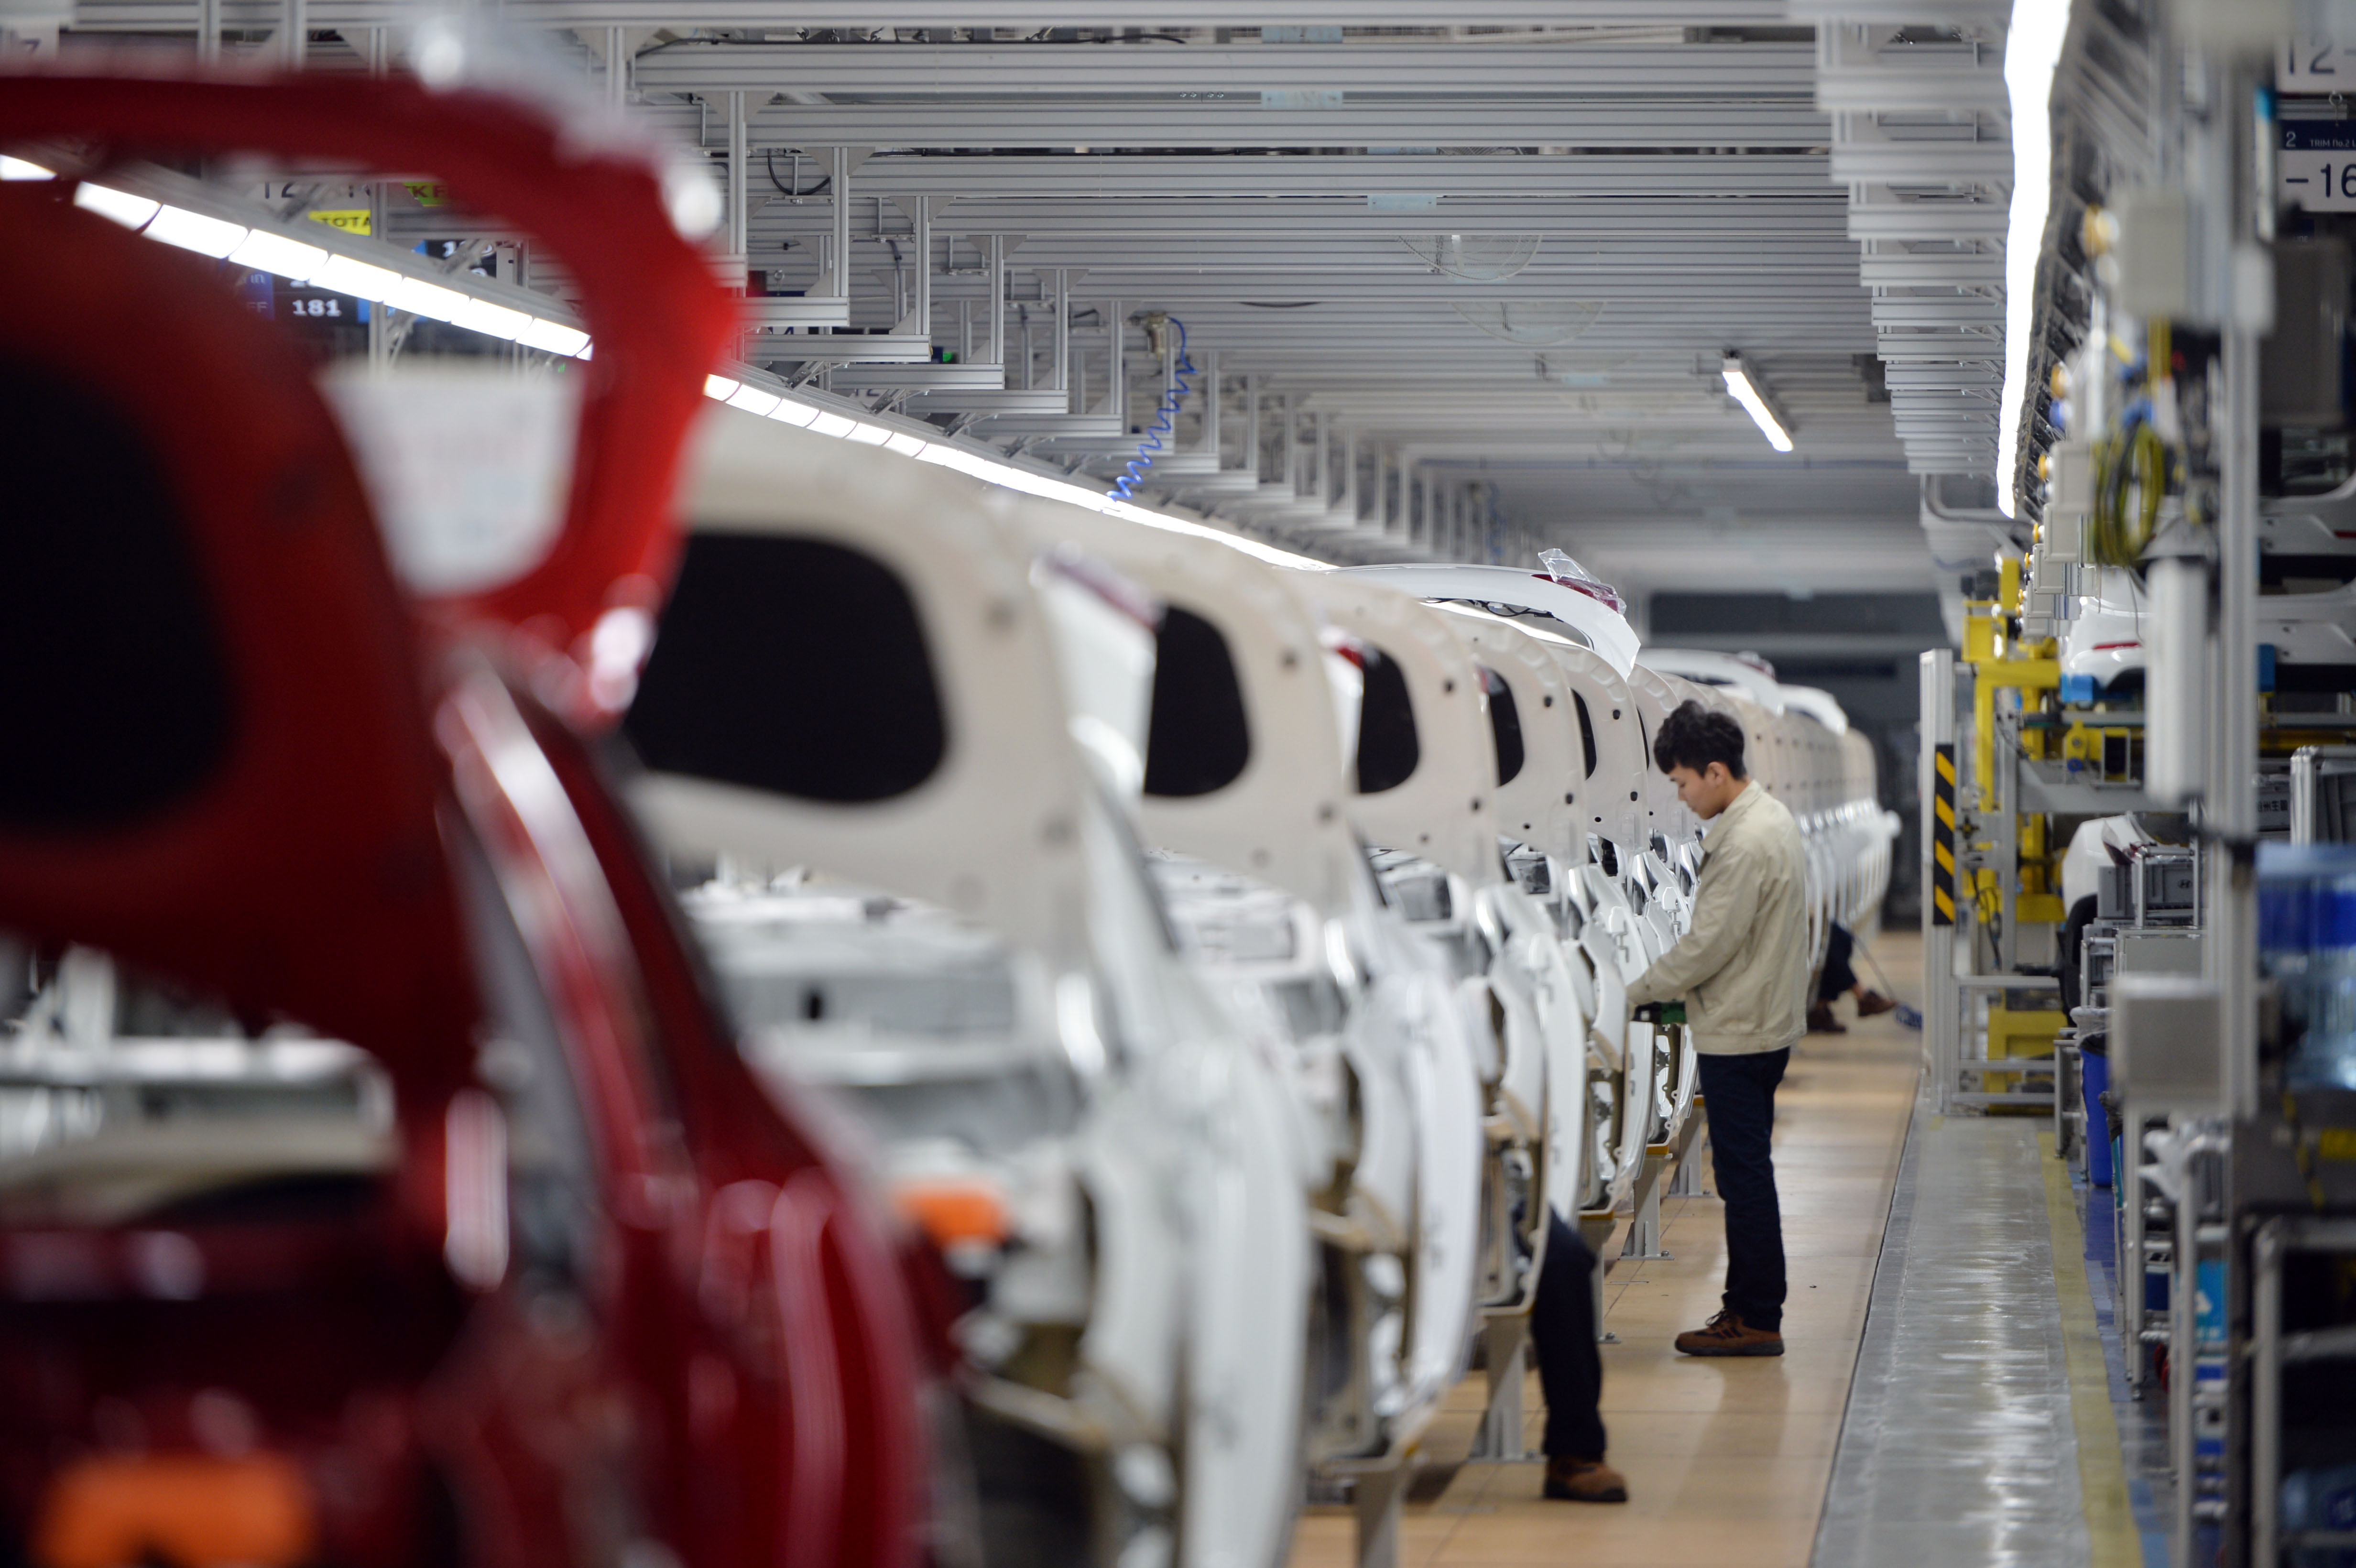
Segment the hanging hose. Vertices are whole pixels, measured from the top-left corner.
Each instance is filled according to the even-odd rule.
[[[1183,321],[1169,316],[1168,323],[1178,331],[1172,386],[1161,395],[1153,421],[1146,427],[1144,439],[1108,493],[1110,497],[1125,501],[1134,499],[1134,491],[1163,447],[1162,435],[1174,435],[1174,419],[1192,386],[1187,379],[1198,373],[1186,353],[1187,334]]]
[[[2120,434],[2096,441],[2094,451],[2096,476],[2087,546],[2089,558],[2099,564],[2136,567],[2156,529],[2158,511],[2168,485],[2169,454],[2142,404],[2128,411],[2126,427]]]

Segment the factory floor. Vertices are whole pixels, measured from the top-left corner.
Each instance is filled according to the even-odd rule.
[[[1677,1356],[1670,1341],[1716,1311],[1723,1268],[1722,1206],[1713,1194],[1662,1200],[1663,1259],[1618,1262],[1606,1277],[1603,1419],[1633,1496],[1626,1505],[1572,1505],[1541,1499],[1542,1464],[1468,1460],[1485,1392],[1481,1374],[1468,1376],[1426,1438],[1401,1531],[1400,1568],[1607,1568],[1691,1561],[1722,1568],[1847,1568],[1851,1563],[2123,1565],[2142,1560],[2127,1517],[2073,1195],[2038,1119],[1933,1117],[1917,1107],[1921,1036],[1889,1016],[1859,1023],[1840,1004],[1847,1034],[1810,1036],[1796,1051],[1779,1099],[1775,1150],[1791,1283],[1783,1359],[1706,1360]],[[1298,1532],[1292,1568],[1343,1568],[1355,1560],[1354,1520],[1346,1507],[1311,1508]],[[1881,933],[1869,944],[1903,1000],[1919,1002],[1920,944],[1911,933]],[[1526,1445],[1537,1446],[1545,1408],[1534,1376],[1525,1395]]]

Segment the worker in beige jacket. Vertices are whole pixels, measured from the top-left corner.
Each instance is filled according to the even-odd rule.
[[[1727,1270],[1722,1310],[1705,1327],[1678,1336],[1676,1349],[1697,1356],[1780,1356],[1786,1275],[1771,1146],[1774,1092],[1805,1026],[1808,949],[1803,842],[1789,810],[1745,774],[1743,731],[1735,720],[1688,700],[1665,719],[1652,748],[1655,763],[1676,782],[1681,801],[1709,825],[1688,933],[1628,987],[1632,1007],[1683,999],[1698,1059],[1718,1188],[1725,1206]]]

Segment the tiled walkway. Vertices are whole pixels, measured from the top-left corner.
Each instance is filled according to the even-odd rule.
[[[1607,1277],[1605,1326],[1620,1342],[1604,1346],[1604,1409],[1612,1462],[1627,1473],[1633,1496],[1626,1506],[1571,1505],[1541,1501],[1539,1465],[1465,1463],[1481,1407],[1482,1379],[1470,1377],[1426,1441],[1426,1475],[1402,1528],[1402,1568],[1655,1567],[1691,1561],[1722,1568],[1806,1568],[1818,1528],[1916,1083],[1920,1037],[1885,1016],[1837,1037],[1811,1036],[1797,1051],[1779,1098],[1775,1147],[1793,1289],[1784,1327],[1789,1350],[1782,1360],[1698,1360],[1676,1355],[1670,1340],[1716,1311],[1723,1268],[1722,1208],[1714,1196],[1663,1200],[1664,1244],[1672,1258],[1616,1265]],[[1297,1536],[1294,1568],[1334,1568],[1353,1561],[1355,1535],[1347,1509],[1311,1509]],[[1910,1000],[1920,965],[1912,937],[1889,933],[1873,939],[1874,954]],[[1526,1392],[1527,1443],[1536,1446],[1544,1408],[1534,1376]]]

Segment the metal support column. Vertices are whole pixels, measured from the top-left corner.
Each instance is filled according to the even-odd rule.
[[[1936,648],[1921,655],[1919,785],[1924,1029],[1923,1047],[1932,1076],[1934,1106],[1944,1115],[1958,1086],[1961,997],[1954,985],[1956,923],[1965,907],[1959,897],[1960,875],[1954,854],[1960,837],[1955,766],[1955,651]]]
[[[1299,495],[1301,485],[1301,457],[1298,434],[1298,423],[1290,394],[1270,394],[1277,406],[1280,423],[1282,481],[1294,495]]]
[[[1390,531],[1398,539],[1413,539],[1416,535],[1416,464],[1407,457],[1407,447],[1399,447],[1399,517]]]
[[[1695,1157],[1701,1136],[1706,1127],[1705,1103],[1697,1097],[1693,1109],[1688,1112],[1676,1141],[1674,1155],[1674,1176],[1667,1189],[1667,1195],[1673,1197],[1705,1197],[1709,1195],[1702,1184],[1700,1166]]]
[[[1261,426],[1260,405],[1260,392],[1258,375],[1248,373],[1243,377],[1245,424],[1243,448],[1248,469],[1256,474],[1259,464]]]
[[[1402,1504],[1409,1469],[1402,1463],[1359,1473],[1353,1480],[1353,1504],[1356,1531],[1356,1568],[1398,1568]]]
[[[985,362],[1004,367],[1007,361],[1007,336],[1005,319],[1005,304],[1007,290],[1006,255],[1004,235],[993,234],[987,237],[987,269],[990,286],[989,325],[989,347]]]
[[[1356,527],[1361,517],[1358,473],[1359,456],[1357,430],[1353,426],[1343,432],[1343,467],[1342,488],[1338,507],[1349,517],[1352,528]]]
[[[1218,466],[1222,456],[1221,437],[1221,412],[1222,392],[1217,349],[1205,350],[1198,377],[1199,389],[1197,395],[1201,420],[1196,451],[1210,454],[1215,467]]]
[[[895,336],[929,337],[932,330],[932,293],[930,266],[932,249],[932,197],[917,193],[897,198],[911,219],[912,229],[910,247],[913,270],[913,286],[909,293],[906,313],[894,328]],[[1111,324],[1117,338],[1123,325],[1117,319]]]
[[[1055,306],[1053,386],[1068,393],[1070,389],[1071,338],[1068,271],[1060,268],[1052,270],[1050,289]]]
[[[1535,1456],[1525,1448],[1524,1384],[1528,1363],[1528,1317],[1524,1311],[1484,1322],[1482,1328],[1483,1366],[1487,1401],[1471,1455],[1475,1461],[1519,1462]]]
[[[734,260],[735,274],[729,282],[740,292],[746,284],[745,272],[748,267],[749,172],[749,155],[745,93],[733,91],[726,95],[727,178],[725,241],[728,255]]]
[[[1320,508],[1329,507],[1333,503],[1330,416],[1326,411],[1318,410],[1312,416],[1314,446],[1310,469],[1312,494]]]
[[[282,62],[285,69],[292,71],[303,69],[307,51],[307,0],[283,0],[281,49]]]
[[[628,100],[628,74],[629,63],[626,27],[610,27],[605,29],[606,68],[605,84],[606,103],[616,109],[626,106]]]
[[[1620,1255],[1622,1260],[1638,1261],[1665,1260],[1673,1256],[1661,1246],[1660,1199],[1668,1161],[1663,1156],[1647,1151],[1632,1197],[1633,1215]]]
[[[851,210],[849,188],[850,148],[841,146],[828,148],[831,222],[825,267],[812,293],[819,297],[848,301],[850,295]]]

